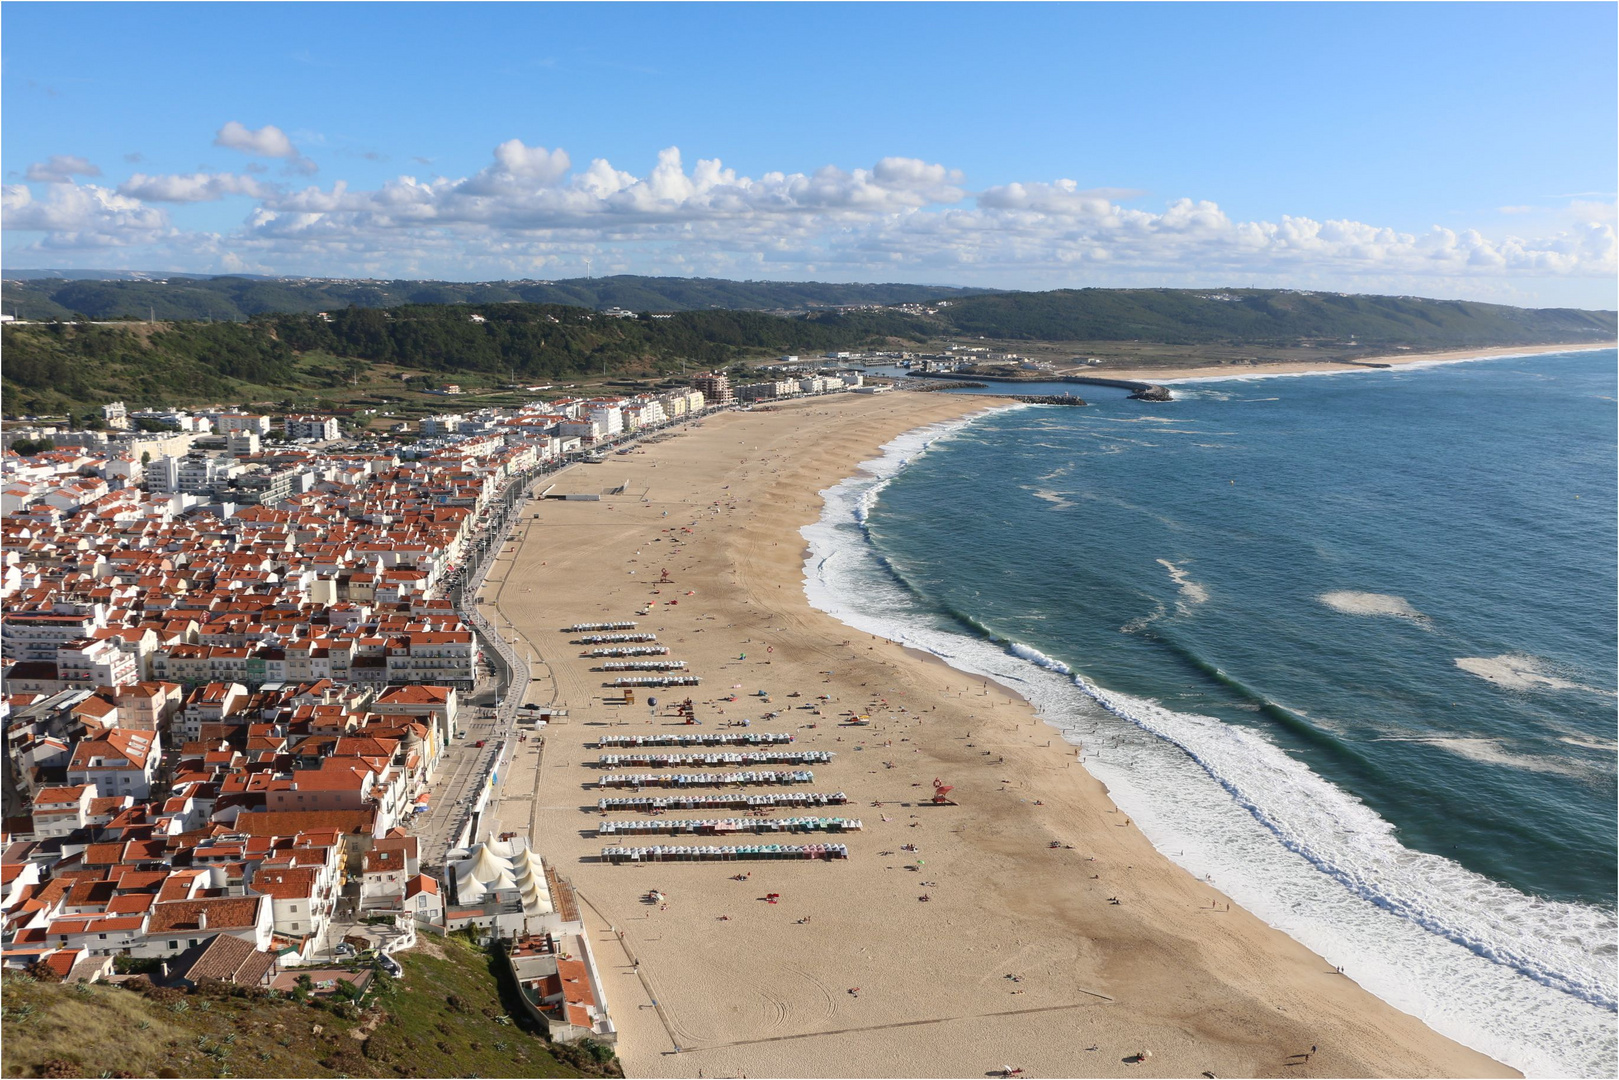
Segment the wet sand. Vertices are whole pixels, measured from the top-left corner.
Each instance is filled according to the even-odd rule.
[[[560,704],[570,715],[518,751],[493,804],[498,829],[532,830],[537,848],[580,889],[620,1038],[627,1076],[981,1076],[1010,1064],[1037,1076],[1516,1076],[1369,995],[1312,952],[1247,913],[1158,854],[1075,759],[1078,755],[1009,691],[845,626],[805,602],[800,527],[820,516],[820,496],[903,431],[984,409],[984,399],[953,394],[837,395],[706,419],[697,429],[560,477],[559,490],[605,493],[600,501],[532,504],[516,555],[497,569],[485,591],[541,659],[530,700]],[[836,751],[806,790],[848,793],[850,805],[776,816],[860,817],[865,830],[843,836],[852,858],[839,862],[603,865],[595,827],[597,790],[600,735],[707,732],[746,717],[753,731],[792,731],[798,748]],[[633,618],[705,680],[690,692],[703,726],[694,729],[644,703],[622,706],[560,626]],[[935,777],[953,786],[951,806],[928,805]],[[737,811],[668,811],[669,819],[743,816]],[[642,843],[714,843],[707,839],[657,836]],[[870,715],[869,727],[841,723],[847,711]],[[665,706],[689,691],[650,691]],[[667,894],[666,906],[643,901],[651,888]]]

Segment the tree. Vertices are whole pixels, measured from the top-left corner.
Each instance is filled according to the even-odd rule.
[[[143,467],[150,464],[151,459],[151,455],[150,451],[143,451],[140,459]]]

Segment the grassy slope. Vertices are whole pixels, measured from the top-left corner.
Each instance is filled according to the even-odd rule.
[[[73,1068],[54,1075],[109,1075],[206,1077],[439,1076],[539,1077],[591,1075],[563,1058],[577,1055],[524,1030],[517,1021],[501,1024],[495,1018],[522,1016],[509,975],[484,952],[453,936],[401,956],[407,975],[401,984],[383,978],[357,1021],[297,1002],[187,996],[182,1011],[120,987],[97,985],[80,989],[7,974],[4,981],[4,1049],[0,1073],[7,1077],[38,1077],[47,1061],[69,1062]]]

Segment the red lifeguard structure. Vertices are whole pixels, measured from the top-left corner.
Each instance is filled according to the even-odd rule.
[[[934,794],[931,801],[933,805],[959,805],[948,797],[949,793],[953,790],[953,786],[944,784],[941,779],[935,778],[933,782]]]

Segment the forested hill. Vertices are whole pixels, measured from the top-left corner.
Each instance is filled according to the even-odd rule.
[[[376,381],[379,371],[425,374],[480,387],[574,376],[706,369],[761,352],[844,349],[884,342],[897,334],[913,344],[927,339],[931,329],[919,318],[897,313],[855,311],[796,319],[746,311],[681,312],[662,318],[619,318],[582,308],[553,305],[496,304],[492,305],[410,305],[386,310],[356,307],[321,315],[285,314],[258,316],[246,322],[29,323],[4,328],[4,385],[7,413],[36,413],[118,398],[138,403],[291,398],[314,391]]]
[[[938,316],[955,335],[1042,341],[1141,341],[1189,345],[1204,344],[1289,345],[1301,343],[1442,349],[1514,344],[1612,342],[1616,332],[1615,312],[1572,309],[1529,309],[1466,301],[1286,290],[1081,289],[987,295],[952,301]]]
[[[69,319],[79,315],[95,320],[130,318],[238,320],[267,313],[311,313],[350,307],[392,307],[410,304],[487,304],[519,302],[663,312],[712,309],[798,311],[850,305],[916,303],[979,294],[981,290],[899,284],[844,284],[805,282],[743,282],[714,279],[624,276],[550,281],[447,282],[237,277],[213,277],[141,275],[140,279],[94,279],[27,276],[50,271],[7,272],[0,297],[5,312],[24,320]]]
[[[1362,357],[1401,348],[1422,351],[1540,343],[1594,344],[1615,341],[1615,313],[1565,309],[1524,309],[1467,302],[1261,290],[1081,290],[970,296],[920,309],[879,308],[823,311],[791,317],[741,310],[703,310],[623,319],[583,307],[518,303],[404,305],[386,309],[358,306],[317,314],[263,314],[242,322],[172,321],[116,323],[48,322],[5,327],[3,374],[8,413],[36,413],[121,397],[133,404],[292,398],[409,375],[414,372],[484,387],[586,375],[658,374],[764,356],[877,346],[917,348],[950,340],[1057,343],[1075,353],[1125,356],[1146,342],[1183,361],[1197,361],[1199,348],[1239,346],[1276,359]]]
[[[1039,341],[1148,341],[1175,344],[1292,344],[1302,341],[1440,347],[1613,339],[1615,313],[1559,309],[1526,309],[1471,302],[1286,290],[1086,289],[1043,292],[995,292],[916,285],[765,282],[623,276],[555,281],[453,282],[178,276],[162,280],[36,278],[3,282],[3,310],[23,320],[75,319],[240,320],[263,315],[428,305],[551,304],[602,310],[613,306],[641,313],[719,310],[807,313],[857,305],[943,304],[929,319],[933,334]]]

